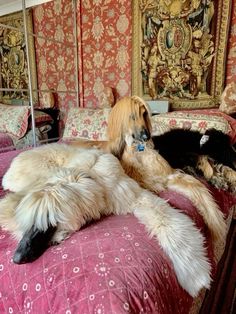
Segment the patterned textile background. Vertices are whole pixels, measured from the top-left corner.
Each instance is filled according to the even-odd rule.
[[[79,77],[80,105],[87,107],[96,107],[98,102],[96,95],[106,86],[114,87],[118,98],[131,94],[131,64],[132,14],[131,1],[121,0],[78,0],[77,7],[77,21],[78,27],[77,31],[78,43]],[[75,90],[76,81],[74,75],[75,64],[74,63],[74,49],[71,45],[74,41],[71,13],[72,8],[70,0],[63,0],[61,1],[55,0],[42,5],[34,11],[34,22],[35,32],[64,42],[68,44],[68,49],[64,46],[47,41],[45,48],[44,40],[38,39],[36,43],[36,52],[39,75],[38,80],[40,89],[57,87],[67,93],[60,95],[58,103],[61,110],[67,112],[69,107],[76,106],[76,99],[75,95],[67,91]],[[236,0],[232,0],[232,13],[229,44],[229,52],[227,66],[227,83],[236,79]],[[63,26],[55,27],[59,23]]]
[[[73,11],[72,2],[69,0],[63,0],[59,1],[53,1],[37,6],[33,11],[34,31],[38,36],[42,36],[44,38],[36,37],[35,40],[35,44],[36,60],[38,76],[38,90],[44,90],[52,89],[65,92],[56,94],[58,106],[66,111],[72,106],[76,105],[76,101],[75,92],[76,88],[75,69],[75,39],[73,25]],[[42,96],[40,93],[40,99]]]
[[[92,1],[81,1],[80,8],[82,19],[81,23],[82,29],[82,48],[84,95],[84,104],[89,107],[96,106],[97,101],[96,96],[103,90],[104,86],[109,86],[115,88],[119,97],[129,95],[131,88],[131,15],[131,1],[123,0],[94,0]]]
[[[231,24],[229,38],[228,56],[226,78],[226,83],[235,82],[236,80],[236,0],[232,0],[232,9]]]
[[[96,107],[98,101],[96,95],[103,90],[104,86],[114,87],[117,92],[117,97],[122,97],[130,94],[131,84],[131,2],[124,0],[94,0],[92,1],[78,1],[77,8],[79,76],[80,104],[87,107]],[[39,89],[55,88],[66,91],[71,90],[75,90],[74,66],[74,49],[70,46],[65,50],[65,46],[48,40],[37,39],[36,44],[36,55],[39,75],[38,75]],[[34,11],[34,31],[39,35],[58,40],[70,45],[74,40],[73,31],[72,8],[70,0],[65,0],[59,1],[55,0],[39,6]],[[67,111],[70,106],[76,106],[76,100],[75,95],[68,93],[59,96],[58,102],[61,109]],[[62,26],[55,26],[59,24]]]

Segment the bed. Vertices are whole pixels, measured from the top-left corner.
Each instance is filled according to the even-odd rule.
[[[33,137],[32,124],[30,110],[30,106],[10,105],[5,105],[0,103],[0,152],[6,152],[11,150],[20,149],[33,145]],[[52,130],[53,124],[54,122],[52,116],[40,110],[34,109],[35,128],[36,142],[47,141],[48,137],[48,133]]]
[[[16,265],[11,261],[17,243],[4,231],[0,229],[0,313],[94,313],[98,314],[109,313],[198,313],[206,291],[202,290],[196,298],[192,298],[178,283],[173,266],[156,240],[149,237],[143,225],[132,215],[105,217],[86,226],[59,245],[51,247],[37,260],[31,264]],[[100,140],[105,139],[106,124],[109,109],[94,110],[88,109],[72,108],[69,112],[64,132],[63,141],[67,141],[75,137]],[[194,117],[189,113],[181,112],[177,114],[165,114],[153,117],[154,131],[159,133],[165,128],[176,126],[180,122],[186,126],[196,121],[195,127],[203,126],[208,127],[214,123],[232,135],[233,141],[235,120],[221,115],[217,118],[218,111],[212,120],[212,112],[197,113]],[[208,256],[211,263],[213,281],[217,272],[217,266],[225,248],[225,242],[212,243],[209,233],[201,217],[191,203],[184,197],[171,191],[164,191],[160,196],[167,200],[171,205],[180,209],[193,220],[205,237]],[[228,227],[230,227],[236,202],[235,196],[225,191],[208,186],[226,218]],[[20,151],[16,150],[0,154],[0,175],[3,176],[11,161]],[[0,189],[0,196],[3,197],[6,192]]]

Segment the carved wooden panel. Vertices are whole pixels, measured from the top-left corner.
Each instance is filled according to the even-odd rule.
[[[7,15],[0,18],[0,40],[0,88],[9,89],[11,90],[5,90],[0,93],[0,100],[7,103],[12,103],[18,100],[24,100],[29,101],[29,96],[28,92],[29,84],[28,69],[26,52],[26,48],[23,20],[23,11]],[[32,36],[28,36],[28,45],[30,57],[30,64],[33,90],[37,90],[37,79],[35,58],[34,39]],[[33,29],[31,10],[26,10],[26,16],[28,32],[32,33]],[[32,94],[35,102],[36,102],[38,97],[36,92]],[[9,28],[5,27],[6,24]]]
[[[216,1],[208,0],[140,0],[133,2],[133,32],[132,77],[132,93],[147,99],[169,99],[172,109],[195,108],[208,108],[217,106],[224,87],[226,50],[227,46],[228,26],[230,20],[231,0],[220,0]]]

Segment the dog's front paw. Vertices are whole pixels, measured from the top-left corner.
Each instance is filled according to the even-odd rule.
[[[223,166],[223,169],[222,169],[224,177],[226,178],[226,180],[232,184],[236,185],[236,171],[227,166]]]
[[[200,156],[198,161],[197,168],[202,171],[203,174],[206,179],[209,180],[211,179],[214,173],[214,171],[209,161],[207,156]]]
[[[55,245],[59,244],[64,240],[70,237],[72,233],[67,230],[57,230],[54,234],[50,242],[51,245]]]

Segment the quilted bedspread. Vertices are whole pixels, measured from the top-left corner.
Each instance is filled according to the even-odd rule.
[[[179,285],[171,262],[155,239],[150,239],[143,225],[132,215],[110,216],[86,226],[59,245],[50,248],[37,260],[31,264],[17,265],[12,262],[12,257],[17,243],[5,232],[0,229],[0,313],[30,313],[83,314],[92,313],[96,314],[127,313],[188,313],[193,300]],[[213,251],[210,237],[202,220],[191,203],[182,196],[170,191],[165,191],[161,196],[190,216],[205,235],[209,258],[212,264],[212,273],[213,279],[216,266],[213,260]],[[231,207],[235,203],[235,199],[229,194],[214,190],[214,194],[223,211],[227,216]],[[0,171],[2,175],[17,152],[11,152],[0,155]],[[2,197],[4,192],[0,191]]]
[[[12,139],[8,134],[0,132],[0,153],[9,151],[14,149],[14,145]]]

